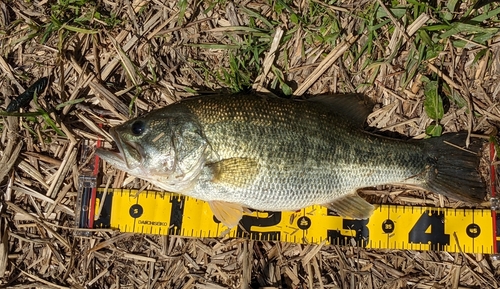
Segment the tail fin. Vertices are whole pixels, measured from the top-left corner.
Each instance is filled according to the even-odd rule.
[[[478,203],[484,201],[486,194],[486,186],[479,172],[479,166],[480,158],[479,153],[485,141],[478,139],[471,139],[471,143],[468,148],[464,148],[467,135],[466,133],[454,133],[452,134],[446,134],[438,138],[432,138],[425,141],[428,148],[428,158],[430,167],[427,173],[424,188],[436,193],[452,198],[467,202]]]

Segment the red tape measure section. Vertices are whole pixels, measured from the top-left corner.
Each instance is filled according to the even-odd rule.
[[[89,228],[94,228],[95,212],[96,201],[97,193],[97,188],[95,185],[92,189],[90,201],[89,215],[88,219],[89,219],[88,225],[89,223]],[[99,158],[97,154],[95,154],[94,159],[94,161],[93,176],[97,178],[99,171]],[[102,144],[102,143],[101,139],[98,139],[96,143],[96,148],[100,148]],[[102,128],[102,123],[100,123],[98,127]]]

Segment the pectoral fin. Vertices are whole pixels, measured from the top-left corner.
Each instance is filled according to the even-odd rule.
[[[328,204],[325,204],[325,206],[337,212],[340,216],[345,217],[356,219],[365,219],[369,218],[372,214],[375,207],[362,198],[355,192],[355,193],[347,195],[336,200]]]
[[[231,185],[237,187],[243,187],[252,183],[255,179],[259,171],[259,166],[257,161],[253,159],[247,158],[230,158],[218,162],[211,165],[214,171],[213,183],[222,183],[227,185]]]
[[[212,211],[216,218],[226,226],[231,228],[237,225],[241,219],[244,211],[247,211],[240,205],[235,203],[231,203],[222,201],[210,201],[209,204]]]

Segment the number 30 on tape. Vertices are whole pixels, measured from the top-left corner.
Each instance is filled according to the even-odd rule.
[[[254,239],[316,244],[325,241],[329,244],[385,249],[436,250],[454,252],[496,254],[500,248],[500,221],[496,222],[492,216],[497,216],[489,210],[453,209],[383,205],[378,207],[369,220],[352,220],[335,216],[333,212],[322,206],[312,206],[297,212],[255,212],[244,216],[239,226],[228,233],[229,237],[242,237]],[[96,198],[96,208],[102,208],[99,216],[95,216],[94,228],[113,228],[121,231],[148,234],[173,235],[192,237],[219,237],[227,229],[213,216],[207,203],[191,198],[174,194],[149,191],[139,193],[133,190],[114,189],[104,197],[101,190]]]

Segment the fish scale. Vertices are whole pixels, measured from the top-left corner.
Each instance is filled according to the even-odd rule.
[[[251,158],[258,159],[262,169],[252,185],[244,188],[228,188],[221,184],[213,185],[210,181],[212,172],[205,170],[207,182],[199,182],[192,194],[199,199],[218,199],[241,203],[258,210],[274,210],[278,209],[293,210],[314,204],[327,203],[358,188],[402,181],[423,171],[425,167],[420,146],[371,136],[354,128],[351,124],[316,104],[270,99],[264,100],[257,97],[212,98],[202,103],[193,102],[185,103],[189,110],[197,116],[208,142],[221,159],[238,158]],[[383,166],[389,158],[392,164]]]
[[[317,97],[307,102],[248,94],[207,96],[185,100],[151,112],[111,129],[110,133],[117,145],[119,153],[100,149],[96,152],[105,160],[120,169],[152,183],[162,189],[208,201],[216,217],[229,227],[236,226],[246,208],[269,211],[296,210],[316,204],[324,204],[344,216],[360,219],[368,218],[375,208],[355,193],[360,188],[395,183],[414,184],[428,190],[465,201],[479,202],[485,198],[486,187],[478,171],[479,153],[483,141],[472,141],[468,151],[448,144],[452,143],[459,146],[465,143],[466,133],[447,134],[439,138],[416,141],[402,141],[369,134],[360,128],[369,111],[358,103],[360,99],[349,95]]]

